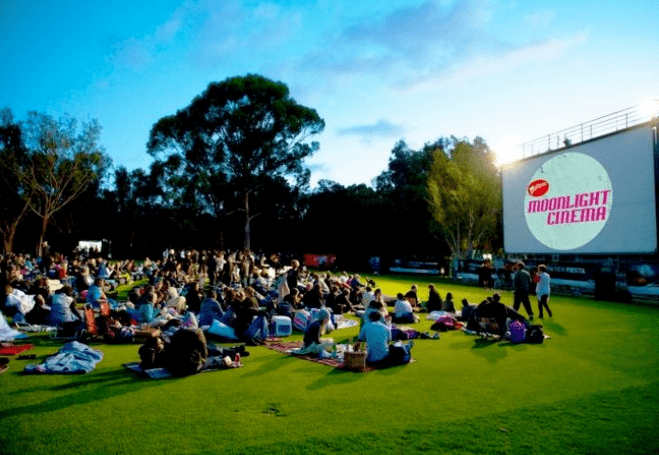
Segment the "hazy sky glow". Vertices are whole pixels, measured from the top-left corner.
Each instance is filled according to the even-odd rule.
[[[441,136],[483,137],[494,150],[505,155],[520,143],[659,96],[659,38],[654,1],[527,1],[360,1],[329,0],[272,2],[233,0],[136,2],[121,0],[106,2],[70,0],[66,2],[7,0],[0,2],[0,57],[0,107],[10,106],[19,119],[32,109],[58,116],[67,112],[82,120],[96,117],[103,127],[102,143],[117,166],[148,168],[151,161],[145,147],[151,127],[158,119],[188,105],[210,82],[254,72],[287,83],[295,100],[317,110],[326,122],[325,132],[317,137],[322,149],[307,162],[312,171],[312,183],[328,178],[343,184],[368,183],[386,168],[391,149],[402,138],[414,149]]]

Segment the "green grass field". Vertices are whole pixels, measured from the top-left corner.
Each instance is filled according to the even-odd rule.
[[[542,322],[550,339],[541,345],[514,345],[482,341],[460,332],[444,333],[440,340],[417,340],[413,352],[417,363],[363,374],[340,371],[273,352],[261,347],[249,348],[251,355],[244,359],[244,368],[160,381],[141,379],[122,368],[121,363],[138,360],[137,345],[97,345],[106,356],[93,372],[83,376],[26,376],[19,374],[28,361],[11,360],[9,371],[0,376],[0,454],[203,454],[302,453],[315,454],[354,453],[547,454],[659,453],[656,429],[659,424],[659,308],[556,296],[549,301],[555,316]],[[488,293],[477,288],[438,283],[441,294],[452,291],[457,304],[464,296],[477,303]],[[409,289],[411,277],[381,277],[377,282],[388,295]],[[56,351],[61,343],[39,338],[31,351],[41,358]],[[356,336],[357,328],[332,333],[337,341]],[[416,281],[423,293],[428,282],[417,277]],[[424,320],[416,328],[427,331],[431,322]],[[503,292],[503,301],[511,304],[511,292]]]

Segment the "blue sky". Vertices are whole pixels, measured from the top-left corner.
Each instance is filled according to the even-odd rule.
[[[119,0],[108,2],[70,0],[66,2],[6,0],[0,1],[0,107],[10,107],[19,119],[32,109],[59,116],[67,112],[81,120],[96,118],[103,127],[102,142],[116,166],[148,168],[151,161],[145,147],[152,124],[184,107],[211,82],[254,72],[287,83],[295,100],[316,110],[326,122],[326,130],[316,138],[322,147],[307,163],[312,171],[312,183],[328,178],[343,184],[368,183],[386,168],[392,147],[401,138],[415,149],[442,136],[483,137],[495,152],[505,155],[523,142],[659,96],[659,33],[653,1],[497,1],[493,0],[433,1],[372,0],[260,1],[232,0],[142,2]]]

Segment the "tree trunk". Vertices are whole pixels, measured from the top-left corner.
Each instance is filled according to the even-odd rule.
[[[48,225],[49,217],[47,216],[42,216],[42,227],[39,238],[36,250],[36,254],[38,258],[42,256],[42,248],[45,237],[46,230]]]
[[[16,230],[14,226],[10,226],[7,230],[3,232],[3,249],[5,254],[9,254],[12,253],[13,247],[13,243]]]
[[[249,205],[249,191],[245,193],[244,198],[245,221],[244,230],[244,250],[251,250],[251,238],[250,240],[251,235],[250,224],[251,218],[250,220]]]
[[[2,230],[4,254],[10,254],[13,250],[13,244],[18,227],[27,212],[28,208],[28,204],[26,203],[18,216],[11,222],[4,220]]]

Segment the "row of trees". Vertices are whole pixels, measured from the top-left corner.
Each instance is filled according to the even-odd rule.
[[[467,257],[476,249],[495,250],[500,248],[501,185],[493,154],[482,139],[443,138],[412,151],[403,140],[394,145],[388,166],[370,185],[345,186],[323,179],[313,192],[309,187],[309,173],[303,161],[318,149],[318,143],[309,140],[324,129],[324,122],[315,110],[301,105],[291,97],[286,85],[255,74],[210,84],[205,91],[176,113],[161,119],[153,126],[146,151],[154,158],[149,170],[117,168],[110,175],[110,161],[100,144],[100,127],[94,120],[79,126],[70,116],[57,120],[45,114],[33,113],[19,123],[7,108],[0,116],[0,164],[3,176],[0,191],[5,210],[1,226],[4,251],[11,251],[15,243],[23,250],[31,239],[38,239],[37,255],[49,224],[49,236],[61,248],[71,248],[81,239],[110,239],[115,256],[138,257],[158,252],[165,246],[185,248],[260,249],[271,251],[334,253],[348,266],[352,260],[358,266],[368,256],[399,257]]]

